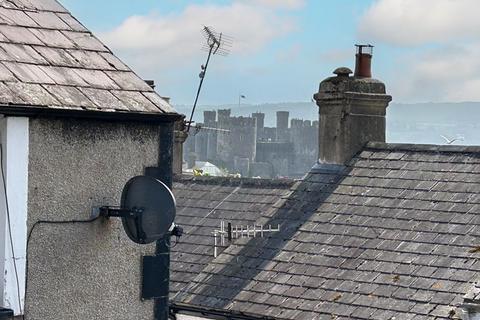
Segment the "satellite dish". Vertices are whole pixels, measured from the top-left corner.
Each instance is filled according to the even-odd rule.
[[[124,229],[129,238],[135,243],[144,244],[152,243],[164,237],[170,230],[173,224],[176,212],[176,202],[173,194],[169,188],[163,183],[155,178],[144,176],[137,176],[128,181],[123,189],[120,208],[106,207],[101,207],[99,211],[101,216],[110,217],[121,217]]]

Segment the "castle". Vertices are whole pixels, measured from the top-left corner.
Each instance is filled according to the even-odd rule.
[[[196,161],[208,161],[231,173],[237,173],[244,177],[256,177],[267,178],[290,177],[295,178],[302,177],[313,165],[317,161],[318,147],[318,121],[292,119],[289,127],[289,111],[277,111],[277,127],[265,127],[265,114],[260,112],[253,113],[250,117],[236,117],[231,115],[231,108],[215,111],[204,111],[204,122],[197,125],[197,129],[191,133],[185,144],[184,156],[189,168],[193,167]]]

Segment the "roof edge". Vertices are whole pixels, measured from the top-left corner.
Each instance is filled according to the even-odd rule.
[[[238,185],[246,186],[269,187],[290,187],[297,181],[293,179],[266,179],[244,178],[225,177],[203,176],[200,177],[182,174],[183,175],[174,175],[173,182],[196,182],[206,184],[218,184],[234,186],[240,186]]]
[[[190,315],[204,316],[215,317],[214,319],[224,319],[247,320],[275,320],[277,319],[272,317],[266,316],[260,316],[250,313],[236,311],[211,308],[198,306],[196,305],[181,303],[174,302],[170,302],[170,313],[174,315],[180,312]]]
[[[439,153],[480,153],[480,146],[475,146],[445,145],[423,144],[402,144],[378,142],[368,142],[363,149],[385,150],[392,151],[417,151]]]
[[[112,112],[91,110],[67,109],[40,107],[20,106],[6,105],[0,105],[0,114],[7,116],[36,117],[74,118],[81,119],[93,119],[113,121],[129,121],[155,123],[170,122],[174,122],[182,119],[186,116],[182,114],[174,113],[157,113],[135,112],[116,111]]]

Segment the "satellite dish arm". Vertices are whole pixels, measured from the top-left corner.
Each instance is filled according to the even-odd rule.
[[[99,208],[94,208],[92,214],[92,218],[96,218],[100,216],[106,218],[115,217],[126,218],[133,217],[137,226],[137,230],[140,230],[139,226],[141,225],[142,219],[141,221],[142,214],[144,210],[139,208],[128,209],[124,208],[104,206]],[[169,234],[178,237],[178,238],[182,236],[184,232],[183,228],[173,223],[170,230],[169,229]],[[139,236],[144,240],[147,235],[143,234]]]
[[[141,214],[137,214],[136,216],[135,214],[135,221],[136,227],[138,231],[138,237],[140,241],[140,242],[144,242],[147,237],[147,236],[143,230],[142,227],[142,216]]]
[[[136,218],[142,214],[144,210],[139,208],[136,208],[130,209],[114,207],[105,206],[103,207],[98,208],[98,215],[104,217],[108,218],[111,217],[134,217]]]

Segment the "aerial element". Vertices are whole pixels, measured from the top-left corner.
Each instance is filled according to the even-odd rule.
[[[211,27],[204,26],[203,33],[206,39],[206,43],[202,49],[208,52],[206,63],[201,65],[201,71],[199,75],[200,81],[195,100],[189,120],[187,126],[186,132],[188,133],[193,122],[193,118],[203,84],[209,64],[212,55],[218,55],[225,56],[229,54],[229,49],[232,45],[232,39],[224,35],[225,34],[215,32]]]

